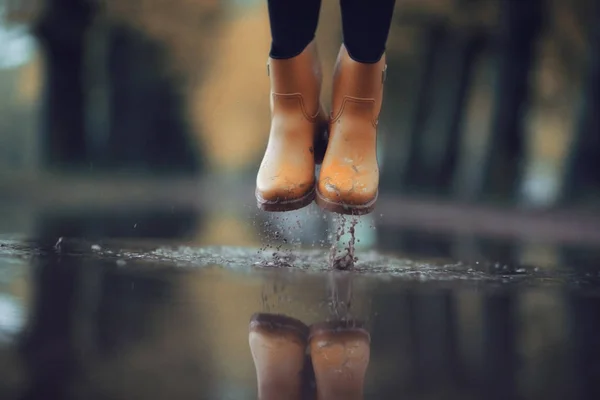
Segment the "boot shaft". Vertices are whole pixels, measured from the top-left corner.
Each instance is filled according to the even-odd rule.
[[[315,41],[313,41],[299,55],[289,59],[275,59],[269,58],[267,65],[267,71],[270,78],[271,86],[271,109],[272,113],[276,112],[278,107],[289,108],[289,102],[284,101],[292,95],[300,95],[305,113],[312,117],[316,117],[319,112],[320,102],[320,94],[322,82],[322,70]]]
[[[332,121],[337,120],[342,112],[357,112],[362,113],[368,110],[372,116],[374,123],[379,116],[381,109],[383,93],[383,88],[386,72],[386,60],[385,55],[376,63],[370,64],[357,62],[351,59],[344,45],[342,45],[336,63],[334,71],[331,117]],[[361,104],[361,106],[351,107],[345,107],[349,101],[354,104]]]

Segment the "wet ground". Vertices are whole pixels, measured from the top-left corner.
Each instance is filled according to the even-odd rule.
[[[212,217],[184,207],[75,210],[61,212],[13,204],[3,210],[0,250],[0,399],[256,399],[256,380],[248,343],[248,321],[254,312],[283,313],[310,323],[347,317],[363,320],[371,334],[371,357],[364,397],[371,399],[600,399],[600,272],[595,245],[544,243],[452,234],[431,228],[393,227],[379,216],[358,223],[357,263],[353,271],[331,271],[329,259],[333,222],[312,209],[299,216],[272,218],[248,206],[238,218],[242,225],[223,223],[198,240],[198,227],[215,226]],[[240,227],[252,226],[258,242],[240,240]]]

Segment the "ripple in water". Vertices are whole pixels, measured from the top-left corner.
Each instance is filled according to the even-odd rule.
[[[405,281],[468,281],[500,283],[520,282],[545,285],[568,284],[577,286],[600,283],[600,271],[581,271],[571,268],[542,268],[527,266],[512,266],[488,262],[479,262],[471,263],[423,260],[412,259],[383,254],[376,251],[362,251],[357,255],[352,253],[353,263],[351,271],[332,270],[331,257],[331,250],[326,248],[314,249],[286,249],[279,251],[242,247],[214,246],[208,247],[176,246],[157,246],[147,242],[125,243],[118,241],[106,241],[98,243],[77,239],[60,239],[60,246],[42,247],[30,242],[18,240],[0,240],[0,267],[25,262],[32,258],[43,258],[49,253],[59,253],[63,256],[100,259],[104,262],[113,262],[119,267],[129,268],[136,267],[174,267],[194,269],[217,266],[246,273],[263,270],[272,271],[298,271],[308,273],[343,275],[358,275],[384,279],[399,279]],[[350,244],[342,256],[348,257],[351,248]]]
[[[119,255],[126,258],[141,259],[172,263],[181,267],[190,267],[195,268],[212,265],[217,265],[234,269],[247,269],[253,267],[261,269],[289,269],[316,273],[331,272],[331,252],[326,250],[308,249],[298,249],[293,251],[274,254],[268,251],[258,251],[246,248],[226,247],[221,246],[200,248],[182,246],[174,248],[165,247],[159,248],[146,254],[125,253]],[[474,280],[497,279],[498,277],[485,272],[474,269],[460,262],[456,263],[433,263],[385,255],[375,251],[369,251],[360,253],[360,259],[353,264],[352,273],[359,274],[377,275],[419,280],[440,280],[469,279]]]

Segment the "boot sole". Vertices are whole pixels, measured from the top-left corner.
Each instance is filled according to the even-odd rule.
[[[308,193],[301,197],[296,199],[291,199],[271,201],[265,199],[257,192],[255,192],[255,196],[257,200],[257,204],[258,208],[264,211],[271,212],[283,212],[297,210],[303,208],[307,206],[313,202],[315,198],[315,188],[313,187]]]
[[[363,322],[356,320],[343,320],[339,321],[331,321],[315,323],[309,326],[309,332],[308,341],[310,342],[313,338],[325,335],[332,334],[355,333],[362,334],[369,343],[370,341],[370,334],[365,328]]]
[[[325,210],[336,213],[346,215],[363,215],[371,213],[374,210],[378,196],[378,191],[373,200],[365,204],[353,205],[336,202],[330,200],[323,196],[317,188],[316,193],[316,202],[318,206]]]
[[[250,330],[265,330],[273,332],[291,332],[297,335],[302,341],[307,342],[310,329],[308,326],[301,321],[291,317],[282,314],[254,313],[250,320]]]

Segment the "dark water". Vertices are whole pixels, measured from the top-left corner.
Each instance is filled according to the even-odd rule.
[[[248,342],[248,321],[256,311],[284,313],[309,323],[349,316],[364,321],[371,334],[371,357],[364,397],[371,399],[597,399],[600,392],[600,275],[593,265],[580,268],[513,266],[490,262],[453,262],[443,259],[405,258],[374,252],[357,251],[356,272],[329,271],[329,248],[263,250],[240,247],[197,247],[175,243],[117,240],[89,241],[69,238],[33,240],[5,236],[0,243],[0,379],[0,399],[256,399],[256,382]]]

